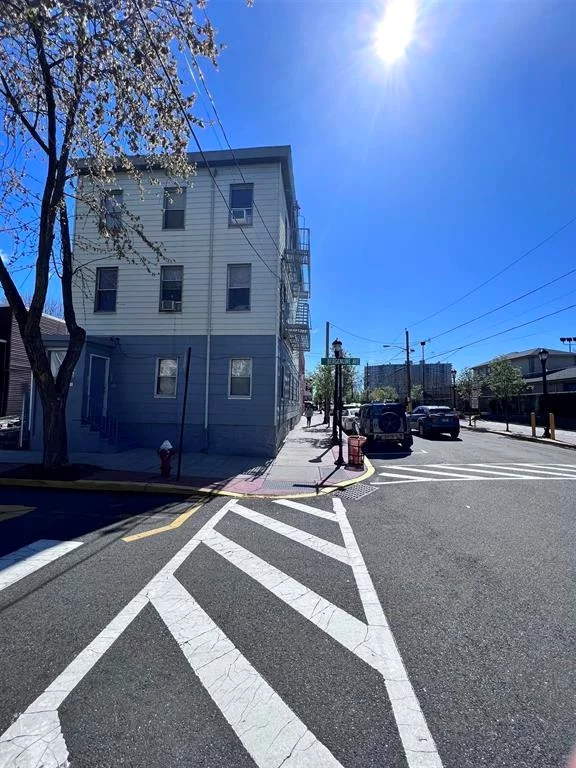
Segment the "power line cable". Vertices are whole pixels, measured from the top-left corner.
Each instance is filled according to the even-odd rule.
[[[566,273],[519,296],[497,307],[483,313],[465,322],[444,331],[431,337],[428,341],[435,340],[454,331],[464,327],[490,315],[527,297],[542,290],[547,287],[575,273],[576,273],[576,269],[572,269]]]
[[[446,351],[429,356],[428,360],[444,357],[453,353],[482,342],[488,340],[534,323],[569,310],[575,308],[576,304],[573,304],[568,306],[526,322],[498,332],[474,341]]]
[[[138,4],[135,7],[163,72],[168,82],[186,122],[196,145],[204,163],[214,184],[220,195],[228,211],[231,216],[231,208],[227,199],[219,185],[199,141],[191,121],[183,104],[180,94],[171,77],[152,37]],[[245,233],[244,229],[240,226],[238,228],[250,247],[269,272],[280,282],[281,279],[268,264]]]
[[[483,282],[457,299],[431,314],[418,321],[411,326],[411,329],[433,318],[467,298],[491,282],[547,243],[570,226],[576,221],[576,215],[557,229],[534,246],[523,253],[513,261]]]

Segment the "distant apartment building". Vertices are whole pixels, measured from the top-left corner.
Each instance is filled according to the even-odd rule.
[[[31,385],[31,369],[19,328],[11,308],[7,306],[0,306],[0,416],[27,416],[27,406]],[[68,332],[65,323],[62,319],[43,314],[39,325],[44,336],[59,336],[66,338]]]
[[[509,360],[513,366],[519,369],[522,375],[527,380],[542,378],[542,366],[539,356],[540,348],[533,348],[518,352],[513,352],[500,356]],[[547,371],[550,374],[561,371],[572,366],[576,366],[576,353],[572,353],[564,350],[558,350],[548,349],[549,354],[546,365]],[[489,373],[492,360],[470,367],[480,380],[484,379]]]
[[[451,373],[452,365],[448,363],[420,363],[412,362],[410,368],[411,382],[412,386],[425,386],[427,399],[440,399],[450,396],[452,385]],[[407,391],[406,363],[394,364],[390,363],[378,365],[366,365],[364,371],[364,385],[366,390],[372,390],[388,386],[393,387],[401,398],[406,397]]]
[[[85,265],[73,291],[78,320],[87,331],[87,342],[75,372],[69,400],[68,427],[71,450],[111,450],[124,446],[158,447],[166,438],[177,447],[184,395],[187,352],[191,352],[184,435],[184,449],[274,456],[288,431],[301,416],[304,381],[304,352],[309,350],[310,246],[308,229],[302,226],[295,191],[290,146],[193,153],[188,157],[198,170],[190,182],[177,185],[168,179],[159,186],[146,183],[148,172],[143,162],[144,193],[142,198],[134,180],[119,170],[106,195],[106,214],[101,221],[80,202],[76,211],[74,256],[77,268]],[[118,259],[108,246],[107,229],[122,227],[125,211],[139,218],[149,240],[161,243],[167,258],[150,272],[140,262]],[[32,440],[37,446],[41,439],[41,418],[34,419]]]

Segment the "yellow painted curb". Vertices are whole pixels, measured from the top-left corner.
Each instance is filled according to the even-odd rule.
[[[205,502],[201,502],[193,507],[187,510],[176,518],[171,523],[152,529],[148,530],[122,538],[122,541],[127,542],[131,542],[142,539],[162,533],[174,530],[178,528],[192,516]]]
[[[128,492],[160,494],[190,495],[198,494],[231,498],[247,498],[266,499],[283,498],[287,499],[310,498],[328,494],[344,487],[359,483],[373,475],[376,470],[366,456],[364,460],[368,468],[362,475],[330,486],[320,486],[318,490],[312,492],[277,495],[263,494],[245,494],[205,487],[178,486],[169,484],[163,485],[145,482],[82,480],[71,481],[51,480],[35,480],[19,478],[0,478],[0,486],[15,487],[47,488],[69,490],[111,492]]]

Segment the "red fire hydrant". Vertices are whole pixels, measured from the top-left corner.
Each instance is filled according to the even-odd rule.
[[[171,462],[172,458],[175,454],[175,451],[169,441],[165,440],[161,445],[157,452],[160,458],[160,471],[162,477],[170,477],[171,471]]]

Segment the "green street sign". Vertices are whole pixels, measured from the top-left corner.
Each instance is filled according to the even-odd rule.
[[[360,365],[360,358],[354,358],[350,357],[346,358],[330,358],[321,358],[321,364],[324,365],[338,366],[339,365],[346,365],[350,366],[355,365]]]

